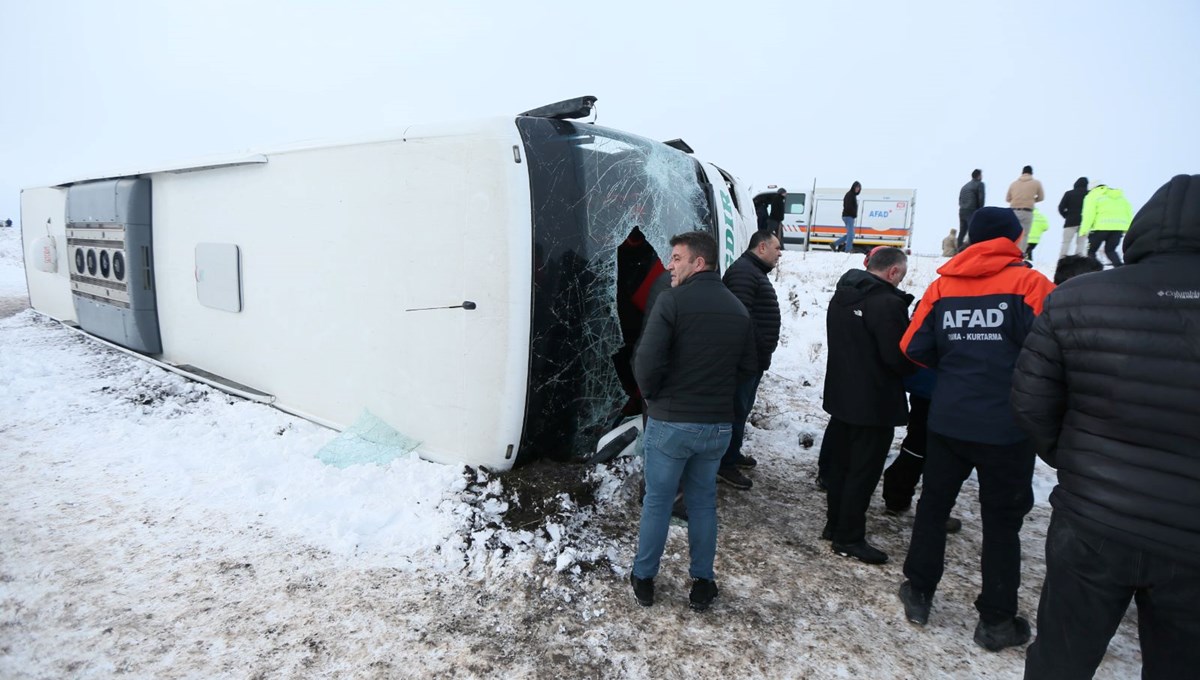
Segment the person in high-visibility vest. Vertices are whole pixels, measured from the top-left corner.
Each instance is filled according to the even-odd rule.
[[[1045,215],[1035,208],[1033,211],[1032,221],[1027,240],[1027,246],[1024,253],[1024,257],[1027,261],[1032,259],[1032,254],[1042,235],[1049,228],[1049,221]]]
[[[1079,234],[1088,238],[1088,257],[1094,257],[1102,244],[1105,248],[1105,254],[1115,268],[1123,265],[1117,249],[1125,232],[1129,229],[1133,215],[1132,207],[1120,189],[1101,184],[1090,190],[1084,200],[1082,219]]]

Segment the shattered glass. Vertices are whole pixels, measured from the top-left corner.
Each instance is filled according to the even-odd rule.
[[[629,365],[653,282],[660,274],[672,235],[698,229],[715,233],[712,192],[698,163],[691,156],[657,142],[600,127],[541,118],[521,118],[516,121],[524,139],[530,175],[534,218],[534,290],[529,393],[525,431],[518,460],[546,456],[563,460],[591,454],[599,438],[627,415],[641,411]]]

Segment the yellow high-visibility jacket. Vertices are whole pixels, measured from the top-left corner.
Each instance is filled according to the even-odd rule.
[[[1042,235],[1049,227],[1049,223],[1048,219],[1045,215],[1035,208],[1033,211],[1033,216],[1031,225],[1027,240],[1028,244],[1038,244]]]
[[[1120,189],[1101,185],[1088,192],[1084,200],[1079,235],[1086,235],[1092,231],[1117,231],[1124,232],[1128,230],[1133,216],[1132,207]]]

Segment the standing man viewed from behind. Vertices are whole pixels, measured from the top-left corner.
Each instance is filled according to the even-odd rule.
[[[982,181],[982,173],[981,169],[975,169],[971,174],[971,180],[962,186],[959,197],[959,227],[957,249],[961,250],[968,235],[969,221],[974,212],[985,206],[985,185]]]
[[[1058,207],[1058,212],[1064,219],[1062,242],[1058,259],[1071,255],[1084,255],[1086,251],[1086,238],[1078,233],[1082,218],[1083,204],[1088,191],[1088,178],[1081,177],[1076,180],[1073,188],[1065,192]]]
[[[1104,246],[1106,256],[1113,267],[1120,267],[1123,263],[1117,250],[1123,236],[1130,227],[1132,219],[1132,207],[1120,189],[1100,184],[1087,193],[1083,206],[1080,234],[1088,239],[1088,257],[1094,257],[1101,246]]]
[[[861,184],[856,180],[844,197],[843,204],[842,218],[845,226],[846,234],[834,241],[831,247],[832,252],[844,249],[845,252],[853,252],[854,230],[854,224],[858,214],[858,195],[861,191]]]
[[[901,344],[910,359],[937,372],[930,406],[924,480],[903,572],[906,579],[899,592],[908,620],[923,626],[928,622],[933,596],[945,570],[946,524],[962,486],[973,470],[977,473],[983,530],[981,591],[974,603],[980,617],[974,636],[976,643],[992,651],[1025,644],[1031,635],[1028,620],[1017,615],[1021,565],[1020,528],[1033,503],[1032,480],[1035,456],[1032,443],[1014,420],[1009,398],[1014,365],[1025,339],[1054,284],[1027,264],[1015,243],[1023,230],[1011,209],[990,207],[977,211],[969,228],[970,246],[938,270],[940,276],[927,288]]]
[[[1044,200],[1045,196],[1041,182],[1033,177],[1033,168],[1027,164],[1022,170],[1022,174],[1009,186],[1006,196],[1006,200],[1011,208],[1015,213],[1022,229],[1022,233],[1016,244],[1020,250],[1024,251],[1033,216],[1032,212],[1036,203]]]
[[[894,428],[907,423],[908,406],[902,379],[917,368],[903,356],[899,344],[908,323],[908,308],[914,297],[897,289],[907,274],[907,255],[896,247],[879,247],[872,251],[865,270],[849,269],[839,280],[827,311],[827,337],[828,355],[822,408],[831,415],[821,447],[829,456],[827,484],[827,523],[821,537],[832,541],[833,552],[871,564],[883,564],[889,557],[866,541],[865,530],[866,514],[894,437]]]
[[[1043,460],[1058,471],[1058,483],[1049,498],[1053,509],[1046,541],[1045,577],[1037,619],[1037,638],[1026,654],[1025,678],[1032,680],[1092,678],[1132,600],[1136,603],[1144,678],[1195,678],[1200,670],[1200,425],[1200,232],[1200,175],[1178,175],[1157,191],[1138,213],[1125,241],[1126,266],[1071,279],[1051,295],[1018,360],[1011,399],[1019,422],[1031,435]]]
[[[635,378],[648,406],[644,436],[644,475],[646,487],[641,516],[637,553],[630,576],[636,600],[644,607],[654,603],[654,583],[666,541],[672,507],[681,480],[689,516],[688,531],[692,584],[689,606],[703,612],[718,594],[713,567],[717,540],[716,477],[721,459],[731,440],[735,390],[757,372],[753,330],[745,306],[725,287],[715,269],[718,256],[717,244],[709,233],[697,231],[674,236],[668,269],[673,287],[660,294],[651,311],[634,358]]]
[[[754,331],[758,370],[738,386],[735,398],[733,427],[731,440],[721,462],[718,479],[738,489],[750,489],[753,482],[741,472],[739,468],[754,468],[758,461],[741,453],[746,422],[754,404],[758,387],[764,372],[769,369],[780,335],[781,317],[776,292],[767,275],[777,265],[782,253],[781,241],[769,231],[759,231],[751,237],[748,250],[728,268],[722,280],[725,285],[742,303],[749,313]]]

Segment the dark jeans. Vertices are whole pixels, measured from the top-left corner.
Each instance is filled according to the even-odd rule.
[[[922,474],[927,446],[927,422],[931,400],[912,394],[909,399],[909,411],[907,432],[899,454],[883,474],[883,489],[882,494],[886,507],[899,512],[909,508]]]
[[[894,434],[894,428],[890,427],[853,425],[832,417],[825,433],[825,439],[832,447],[827,488],[827,526],[831,529],[833,542],[837,544],[853,544],[865,539],[866,512],[879,481]]]
[[[1028,243],[1024,255],[1026,259],[1032,259],[1032,255],[1035,249],[1038,244],[1036,243]]]
[[[1017,590],[1020,584],[1020,528],[1033,503],[1032,483],[1035,455],[1031,442],[1025,441],[1015,444],[995,445],[959,440],[930,431],[924,471],[924,483],[914,523],[912,538],[903,571],[917,591],[933,594],[944,572],[946,524],[962,485],[973,469],[977,471],[983,530],[983,541],[981,562],[983,587],[974,604],[983,622],[991,624],[1008,620],[1017,614]]]
[[[1046,573],[1037,618],[1037,640],[1027,649],[1025,679],[1066,680],[1093,676],[1132,599],[1137,603],[1144,678],[1174,678],[1195,677],[1200,670],[1200,568],[1124,545],[1085,530],[1062,512],[1053,512],[1046,542]]]
[[[1105,247],[1105,254],[1114,267],[1122,266],[1123,264],[1118,251],[1118,247],[1123,237],[1124,233],[1119,231],[1093,231],[1088,234],[1089,245],[1088,250],[1088,256],[1094,258],[1101,245]]]
[[[729,445],[724,454],[721,461],[721,467],[725,468],[734,466],[736,460],[740,456],[744,437],[746,423],[755,402],[757,390],[762,377],[762,372],[758,372],[751,378],[744,381],[739,384],[735,393],[734,404],[734,415],[732,435]]]
[[[965,210],[959,209],[959,231],[957,237],[958,250],[962,250],[964,243],[968,236],[969,222],[975,211],[976,210]]]

